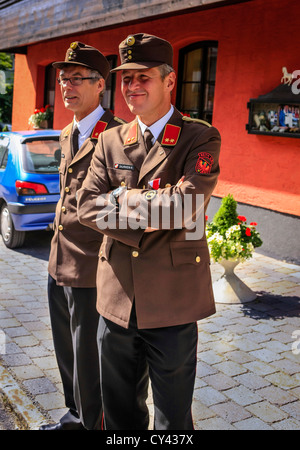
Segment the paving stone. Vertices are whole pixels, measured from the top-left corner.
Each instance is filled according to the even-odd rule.
[[[16,353],[18,354],[3,355],[2,358],[5,363],[10,367],[23,365],[32,363],[31,359],[23,353]]]
[[[253,361],[255,359],[248,353],[243,351],[237,350],[233,351],[226,354],[226,357],[230,360],[240,364],[243,364],[247,362]]]
[[[222,373],[216,373],[218,374],[211,375],[203,378],[202,380],[216,389],[221,391],[232,388],[233,387],[237,385],[237,383],[233,378],[226,375]]]
[[[275,361],[282,358],[282,357],[275,352],[268,350],[265,348],[262,349],[249,352],[251,353],[249,354],[263,361],[268,363],[269,362]]]
[[[266,379],[272,383],[273,384],[282,388],[283,389],[291,389],[291,388],[299,386],[299,381],[295,376],[291,376],[286,374],[282,372],[278,372],[268,375],[266,375]]]
[[[197,388],[194,392],[194,398],[198,400],[206,406],[208,406],[221,402],[226,401],[227,399],[224,395],[215,389],[209,386],[198,389]]]
[[[44,377],[40,377],[42,378],[37,378],[24,381],[23,384],[33,395],[50,393],[51,392],[56,392],[56,388],[51,381]]]
[[[235,377],[234,380],[239,383],[250,389],[256,390],[264,387],[270,385],[270,382],[262,377],[259,376],[255,374],[248,372],[249,373],[242,374]]]
[[[251,417],[251,415],[249,411],[245,410],[242,406],[238,405],[232,401],[229,401],[229,402],[213,405],[210,407],[217,415],[221,417],[227,422],[233,424],[238,421],[244,420],[245,419]]]
[[[258,402],[262,400],[261,396],[257,393],[253,391],[252,391],[244,386],[241,385],[225,391],[226,396],[228,397],[236,403],[242,406],[244,406],[252,404]]]
[[[219,370],[229,376],[233,376],[247,372],[247,369],[246,369],[241,365],[232,361],[225,361],[214,365],[214,369],[215,368]]]
[[[49,410],[61,408],[64,408],[65,406],[64,396],[60,393],[59,392],[56,392],[52,393],[42,394],[36,395],[37,402],[38,401],[44,409]]]
[[[287,413],[292,417],[298,420],[300,424],[300,401],[294,401],[296,402],[291,402],[282,406],[282,410],[283,410]]]
[[[272,424],[273,429],[278,430],[295,430],[299,431],[299,421],[297,421],[293,419],[286,419],[279,422]]]
[[[30,365],[20,366],[13,367],[12,369],[15,374],[21,381],[29,379],[34,378],[42,377],[45,373],[39,368],[33,364]]]
[[[206,406],[200,401],[194,401],[192,407],[193,418],[194,422],[195,422],[209,418],[213,417],[216,415],[212,409]]]
[[[196,422],[195,430],[233,430],[235,429],[232,425],[221,418],[212,418],[205,420]]]
[[[209,365],[204,362],[201,361],[197,363],[196,371],[197,375],[197,376],[202,377],[209,375],[211,375],[217,373],[217,370],[213,367]]]
[[[263,421],[257,418],[253,417],[251,417],[251,418],[243,420],[244,421],[237,422],[234,424],[237,429],[242,430],[274,430],[271,426],[267,424]]]
[[[281,409],[280,409],[266,401],[262,401],[262,402],[257,403],[246,406],[246,409],[259,418],[265,422],[270,423],[274,422],[288,418],[288,414],[286,413]]]
[[[218,355],[214,352],[210,350],[211,351],[206,351],[202,352],[199,354],[199,358],[208,364],[214,364],[222,361],[224,359],[219,355]]]
[[[271,403],[275,405],[282,405],[286,404],[290,402],[294,402],[298,399],[297,398],[296,396],[292,395],[291,391],[286,391],[280,388],[273,385],[262,388],[258,391],[259,395]]]

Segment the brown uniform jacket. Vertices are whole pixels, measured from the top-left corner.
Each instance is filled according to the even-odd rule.
[[[119,125],[124,122],[117,118],[109,110],[105,112],[95,126],[90,138],[85,141],[72,159],[70,141],[72,123],[63,129],[60,136],[61,154],[61,161],[59,170],[60,176],[60,191],[61,197],[57,205],[54,226],[54,234],[51,245],[48,269],[49,273],[56,281],[58,285],[77,287],[96,287],[96,274],[99,248],[102,242],[102,235],[79,223],[77,215],[77,205],[76,194],[86,176],[99,135],[105,130]]]
[[[100,250],[97,277],[97,289],[98,293],[97,308],[100,314],[123,327],[128,327],[132,303],[135,299],[138,328],[154,328],[194,322],[215,313],[215,308],[211,280],[209,255],[205,233],[192,240],[188,238],[184,222],[180,228],[172,222],[167,230],[163,229],[163,222],[157,225],[160,230],[148,233],[141,228],[134,229],[130,221],[123,223],[116,209],[107,212],[108,207],[99,202],[99,197],[124,183],[128,188],[126,194],[128,203],[136,205],[136,198],[141,200],[139,211],[142,220],[146,214],[147,205],[164,197],[176,194],[185,200],[185,194],[204,194],[204,200],[199,208],[204,212],[217,181],[219,170],[220,135],[216,129],[183,117],[176,109],[154,146],[147,155],[138,124],[136,120],[101,135],[87,176],[78,194],[78,212],[80,222],[96,230],[99,219],[117,217],[115,229],[100,230],[105,235]],[[135,206],[128,206],[128,215],[134,217],[137,210]],[[151,212],[148,208],[148,219],[145,218],[142,227],[151,224]],[[154,190],[151,186],[159,183],[159,190]],[[202,216],[204,228],[204,214]]]

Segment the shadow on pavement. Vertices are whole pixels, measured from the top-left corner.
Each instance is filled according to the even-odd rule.
[[[31,232],[27,232],[26,238],[24,243],[22,247],[14,249],[15,252],[33,256],[40,259],[47,261],[49,258],[50,246],[53,235],[53,231],[35,231]]]
[[[255,319],[276,320],[282,319],[287,317],[294,318],[300,317],[300,297],[294,296],[287,296],[269,293],[262,291],[257,293],[257,298],[253,301],[242,305],[242,310],[245,315]]]

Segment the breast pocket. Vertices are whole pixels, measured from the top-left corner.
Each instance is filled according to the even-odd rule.
[[[189,264],[198,265],[202,263],[209,263],[210,259],[208,249],[206,243],[197,241],[192,243],[177,241],[173,241],[175,242],[170,242],[170,246],[172,262],[173,266],[176,267],[183,264]]]

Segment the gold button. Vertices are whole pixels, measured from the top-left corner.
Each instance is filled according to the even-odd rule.
[[[65,192],[67,192],[67,194],[70,190],[70,188],[69,187],[65,187]]]
[[[137,257],[139,256],[139,252],[137,251],[133,251],[132,254],[132,256],[136,258]]]
[[[61,211],[64,212],[66,211],[66,207],[64,206],[62,206]]]
[[[70,167],[68,170],[69,173],[72,173],[73,171],[72,167],[71,169]]]
[[[61,225],[59,225],[58,228],[61,232],[63,230],[63,226]]]
[[[103,253],[102,249],[99,254],[100,257],[102,257]]]
[[[167,188],[171,187],[171,184],[169,183],[168,182],[165,186],[165,188]]]
[[[128,58],[129,60],[132,59],[132,55],[128,55]]]
[[[201,259],[200,256],[198,256],[195,258],[197,263],[199,263]]]
[[[126,185],[124,181],[122,181],[120,185],[123,186],[125,186]]]

